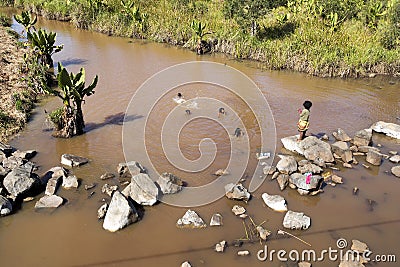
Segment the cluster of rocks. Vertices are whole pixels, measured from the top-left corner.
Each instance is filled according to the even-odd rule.
[[[40,197],[35,204],[35,209],[50,208],[56,208],[67,201],[56,194],[59,187],[67,189],[77,188],[79,184],[76,176],[71,174],[68,170],[60,166],[51,168],[42,176],[36,175],[37,167],[29,160],[36,155],[36,150],[20,151],[6,144],[0,143],[0,214],[4,216],[9,214],[18,207],[24,201],[33,201],[35,197],[44,192],[44,196]],[[61,161],[68,166],[78,166],[77,161],[81,165],[84,161],[88,162],[88,160],[80,157],[69,157],[72,155],[63,155]]]
[[[126,181],[126,186],[121,192],[118,185],[114,185],[104,184],[101,191],[111,197],[110,203],[105,202],[97,211],[98,219],[104,219],[103,224],[103,228],[111,232],[117,231],[132,223],[137,222],[141,216],[139,210],[143,210],[143,206],[151,206],[156,204],[163,194],[174,194],[180,192],[185,184],[181,179],[170,173],[162,173],[156,182],[151,179],[146,170],[141,164],[135,161],[124,163],[120,163],[117,168],[118,178],[130,178],[130,181]],[[103,180],[114,178],[114,174],[106,173],[99,178]]]
[[[380,148],[372,146],[372,140],[373,132],[379,132],[384,133],[394,138],[400,138],[400,125],[382,122],[377,122],[367,129],[363,129],[355,133],[353,139],[340,128],[332,134],[337,141],[331,144],[326,142],[329,138],[325,135],[320,139],[314,136],[310,136],[301,141],[297,141],[297,136],[292,136],[281,139],[283,146],[288,150],[300,154],[306,158],[298,161],[291,155],[280,155],[280,160],[275,167],[265,166],[265,174],[271,174],[273,179],[277,179],[278,184],[280,189],[283,190],[288,186],[297,190],[300,195],[312,195],[320,193],[324,184],[330,184],[334,186],[339,183],[343,183],[343,179],[335,174],[333,176],[331,170],[339,170],[339,164],[346,168],[351,168],[359,163],[355,156],[365,156],[365,161],[371,165],[363,164],[364,168],[370,168],[370,165],[380,166],[385,158],[396,164],[400,162],[400,155],[397,155],[397,151],[390,151],[388,155],[381,153]],[[400,177],[400,165],[391,167],[391,171],[393,175]],[[324,170],[330,169],[324,172]]]

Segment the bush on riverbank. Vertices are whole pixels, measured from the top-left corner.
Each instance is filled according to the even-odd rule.
[[[142,38],[179,45],[195,49],[197,44],[193,40],[193,32],[190,26],[193,20],[200,21],[207,25],[208,37],[214,51],[226,53],[240,59],[254,59],[265,63],[265,68],[274,69],[288,69],[305,72],[313,75],[324,76],[358,77],[372,72],[392,75],[400,73],[400,0],[376,1],[347,0],[343,1],[327,0],[292,0],[288,1],[246,0],[165,0],[161,2],[153,0],[138,0],[129,8],[130,1],[108,0],[77,0],[73,1],[51,0],[15,0],[14,6],[23,7],[51,19],[69,20],[78,27],[102,32],[111,35]],[[11,1],[0,0],[4,4]]]

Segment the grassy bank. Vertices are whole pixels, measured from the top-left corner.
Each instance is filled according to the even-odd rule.
[[[36,100],[37,94],[35,87],[37,80],[41,75],[35,67],[28,68],[27,63],[24,59],[24,55],[30,53],[29,49],[25,48],[23,44],[18,41],[19,35],[9,28],[11,20],[4,15],[0,13],[0,141],[6,141],[12,136],[22,129],[29,118],[30,112],[34,106]]]
[[[67,20],[78,27],[101,32],[111,35],[150,39],[159,42],[165,42],[194,49],[200,39],[209,43],[212,51],[225,53],[239,59],[251,59],[261,61],[267,69],[286,69],[309,73],[313,75],[332,77],[359,77],[374,73],[392,75],[400,75],[400,0],[376,1],[346,0],[342,1],[326,0],[293,0],[289,1],[243,0],[164,0],[160,1],[148,0],[138,0],[133,2],[116,0],[14,0],[0,0],[0,3],[22,7],[50,19]],[[199,30],[191,26],[193,21],[202,22],[205,27]]]

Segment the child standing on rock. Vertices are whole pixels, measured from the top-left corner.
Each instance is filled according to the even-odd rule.
[[[299,109],[300,118],[299,119],[297,126],[298,126],[298,130],[300,134],[298,140],[299,141],[303,140],[304,139],[306,135],[306,131],[307,131],[309,127],[309,123],[310,109],[312,105],[312,102],[307,100],[303,104],[304,109],[302,110]]]

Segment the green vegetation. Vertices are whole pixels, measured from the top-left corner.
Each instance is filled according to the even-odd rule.
[[[42,29],[37,30],[39,31],[33,32],[27,31],[27,36],[28,40],[32,47],[34,52],[37,56],[38,61],[43,65],[48,65],[51,69],[53,66],[52,54],[62,51],[63,45],[56,46],[55,43],[56,33],[52,32],[48,32]]]
[[[31,14],[27,11],[24,11],[20,14],[22,15],[15,15],[14,17],[17,22],[23,25],[26,31],[26,32],[30,32],[30,30],[34,25],[37,21],[37,16],[36,16],[33,18]]]
[[[14,6],[23,7],[50,18],[69,20],[76,26],[113,35],[142,38],[184,46],[196,51],[198,43],[192,41],[200,36],[193,29],[193,22],[207,25],[208,39],[203,41],[209,44],[212,51],[227,53],[237,58],[258,60],[265,63],[265,68],[274,69],[288,69],[300,71],[320,76],[358,77],[372,72],[390,74],[400,73],[400,0],[245,0],[165,0],[161,1],[149,0],[76,0],[72,1],[54,0],[15,0]],[[10,1],[0,0],[3,4]]]
[[[94,94],[94,89],[97,85],[98,78],[97,74],[89,86],[85,87],[85,71],[82,67],[77,74],[69,73],[59,62],[57,78],[59,88],[47,88],[47,92],[60,98],[63,103],[62,113],[60,116],[60,110],[56,110],[56,113],[52,112],[50,119],[56,124],[56,128],[60,131],[55,136],[66,138],[69,138],[75,135],[79,135],[84,133],[84,128],[85,126],[83,117],[82,106],[85,97]]]
[[[11,25],[11,21],[5,14],[1,13],[0,14],[0,25],[6,27],[12,26]]]

